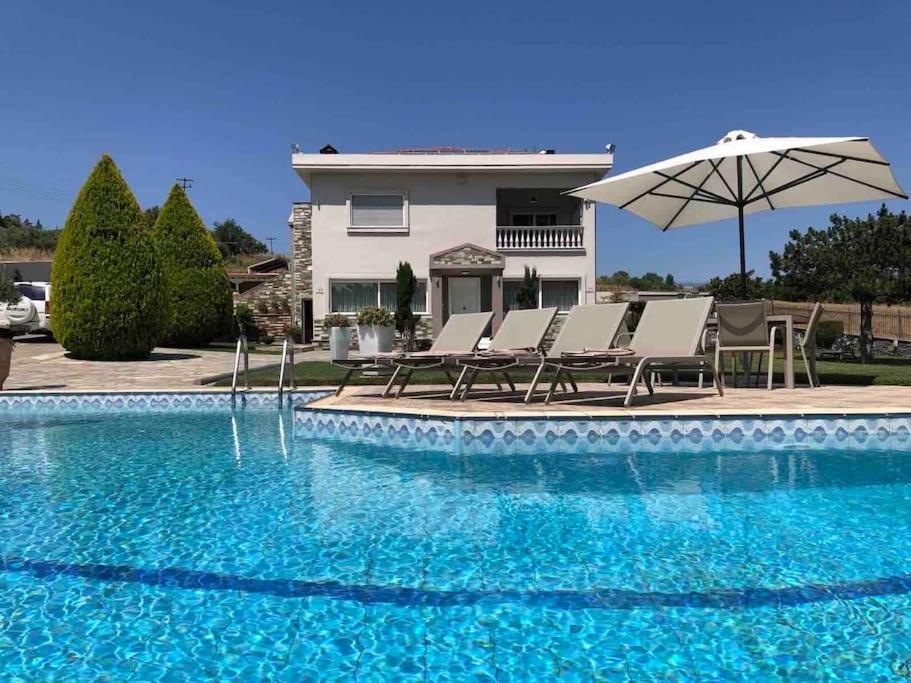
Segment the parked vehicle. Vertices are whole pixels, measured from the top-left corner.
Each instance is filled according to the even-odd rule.
[[[6,303],[0,302],[0,331],[8,334],[23,334],[36,332],[41,324],[37,308],[33,301],[23,296],[17,303]]]
[[[16,282],[15,286],[22,295],[33,303],[37,311],[38,319],[38,325],[33,331],[41,334],[52,335],[51,322],[51,284],[48,282],[32,281],[34,282]]]

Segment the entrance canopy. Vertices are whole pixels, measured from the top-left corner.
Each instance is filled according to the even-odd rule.
[[[493,311],[492,332],[497,330],[502,319],[503,297],[502,273],[505,265],[505,257],[499,253],[468,242],[431,255],[429,265],[431,284],[433,327],[435,337],[439,332],[452,312],[470,312]]]

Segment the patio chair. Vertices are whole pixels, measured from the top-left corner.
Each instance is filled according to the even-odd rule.
[[[630,355],[617,357],[611,372],[614,376],[624,374],[630,376],[629,387],[624,400],[624,406],[629,408],[636,393],[639,382],[643,381],[650,394],[654,394],[650,376],[652,370],[705,369],[709,361],[702,348],[702,343],[705,326],[713,305],[713,297],[695,297],[687,299],[648,301],[629,345]],[[713,367],[714,382],[719,394],[723,396],[723,385],[718,375],[717,368]]]
[[[778,331],[777,327],[769,328],[764,300],[738,303],[719,303],[716,308],[718,324],[718,329],[715,350],[715,368],[724,384],[724,354],[744,354],[760,353],[760,366],[763,355],[767,353],[769,359],[767,371],[767,389],[771,391],[773,384],[775,338]],[[750,375],[750,363],[744,363],[747,379]],[[736,374],[734,378],[736,385]]]
[[[602,371],[611,367],[616,363],[617,355],[629,351],[616,348],[617,341],[621,334],[629,335],[625,323],[625,317],[628,311],[629,303],[582,305],[573,306],[554,343],[539,364],[525,396],[525,403],[530,403],[543,373],[549,370],[553,372],[551,384],[544,401],[549,403],[562,377],[567,377],[575,391],[579,391],[572,373]]]
[[[419,368],[442,367],[445,359],[457,354],[466,355],[472,354],[492,317],[491,311],[471,314],[452,314],[428,351],[407,353],[401,351],[365,356],[356,356],[343,360],[332,361],[332,364],[347,370],[335,392],[336,397],[340,394],[354,373],[380,372],[392,370],[392,374],[383,392],[383,397],[387,397],[404,366],[408,365],[397,365],[396,361],[407,361],[412,365],[411,372]],[[445,372],[452,383],[451,373]],[[404,383],[400,388],[397,395],[404,389]],[[408,372],[407,379],[412,375]]]
[[[545,336],[557,312],[557,307],[541,309],[512,310],[508,313],[493,338],[487,350],[466,358],[456,359],[456,363],[463,368],[450,393],[450,399],[455,400],[461,389],[461,400],[465,400],[479,373],[484,372],[491,373],[495,379],[497,373],[502,373],[511,391],[515,391],[515,385],[507,370],[523,365],[536,364],[541,361],[541,346]]]
[[[478,313],[452,314],[428,351],[409,353],[390,359],[395,368],[382,394],[383,397],[388,397],[395,383],[400,382],[395,397],[400,397],[415,371],[419,371],[438,368],[447,368],[444,371],[451,384],[456,384],[448,368],[456,357],[469,356],[475,352],[480,341],[493,316],[492,311]]]
[[[806,328],[799,337],[798,347],[800,351],[807,373],[810,388],[815,388],[821,386],[818,375],[816,365],[817,355],[815,338],[818,325],[824,310],[821,302],[816,302],[811,312]]]

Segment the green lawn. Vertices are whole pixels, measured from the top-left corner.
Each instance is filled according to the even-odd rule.
[[[911,386],[911,360],[887,358],[878,360],[870,365],[848,362],[820,361],[817,366],[822,384],[861,385],[896,385]],[[325,361],[298,362],[294,378],[299,386],[336,385],[341,379],[345,372]],[[251,384],[255,386],[278,386],[278,368],[250,372]],[[439,371],[427,371],[414,374],[413,384],[447,384],[446,376]],[[359,377],[350,384],[384,384],[387,379],[377,377],[365,378]],[[531,374],[530,369],[510,373],[517,382],[529,381]],[[806,383],[806,376],[802,363],[794,365],[798,385]],[[776,375],[778,381],[783,381],[783,364],[781,358],[776,358]],[[217,386],[230,386],[231,379],[218,381]]]

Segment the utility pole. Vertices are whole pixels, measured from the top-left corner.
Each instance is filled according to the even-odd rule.
[[[269,251],[270,253],[274,253],[273,247],[273,243],[276,238],[274,237],[267,237],[265,238],[269,244]]]
[[[184,191],[192,188],[193,178],[181,177],[176,179],[181,186]]]

